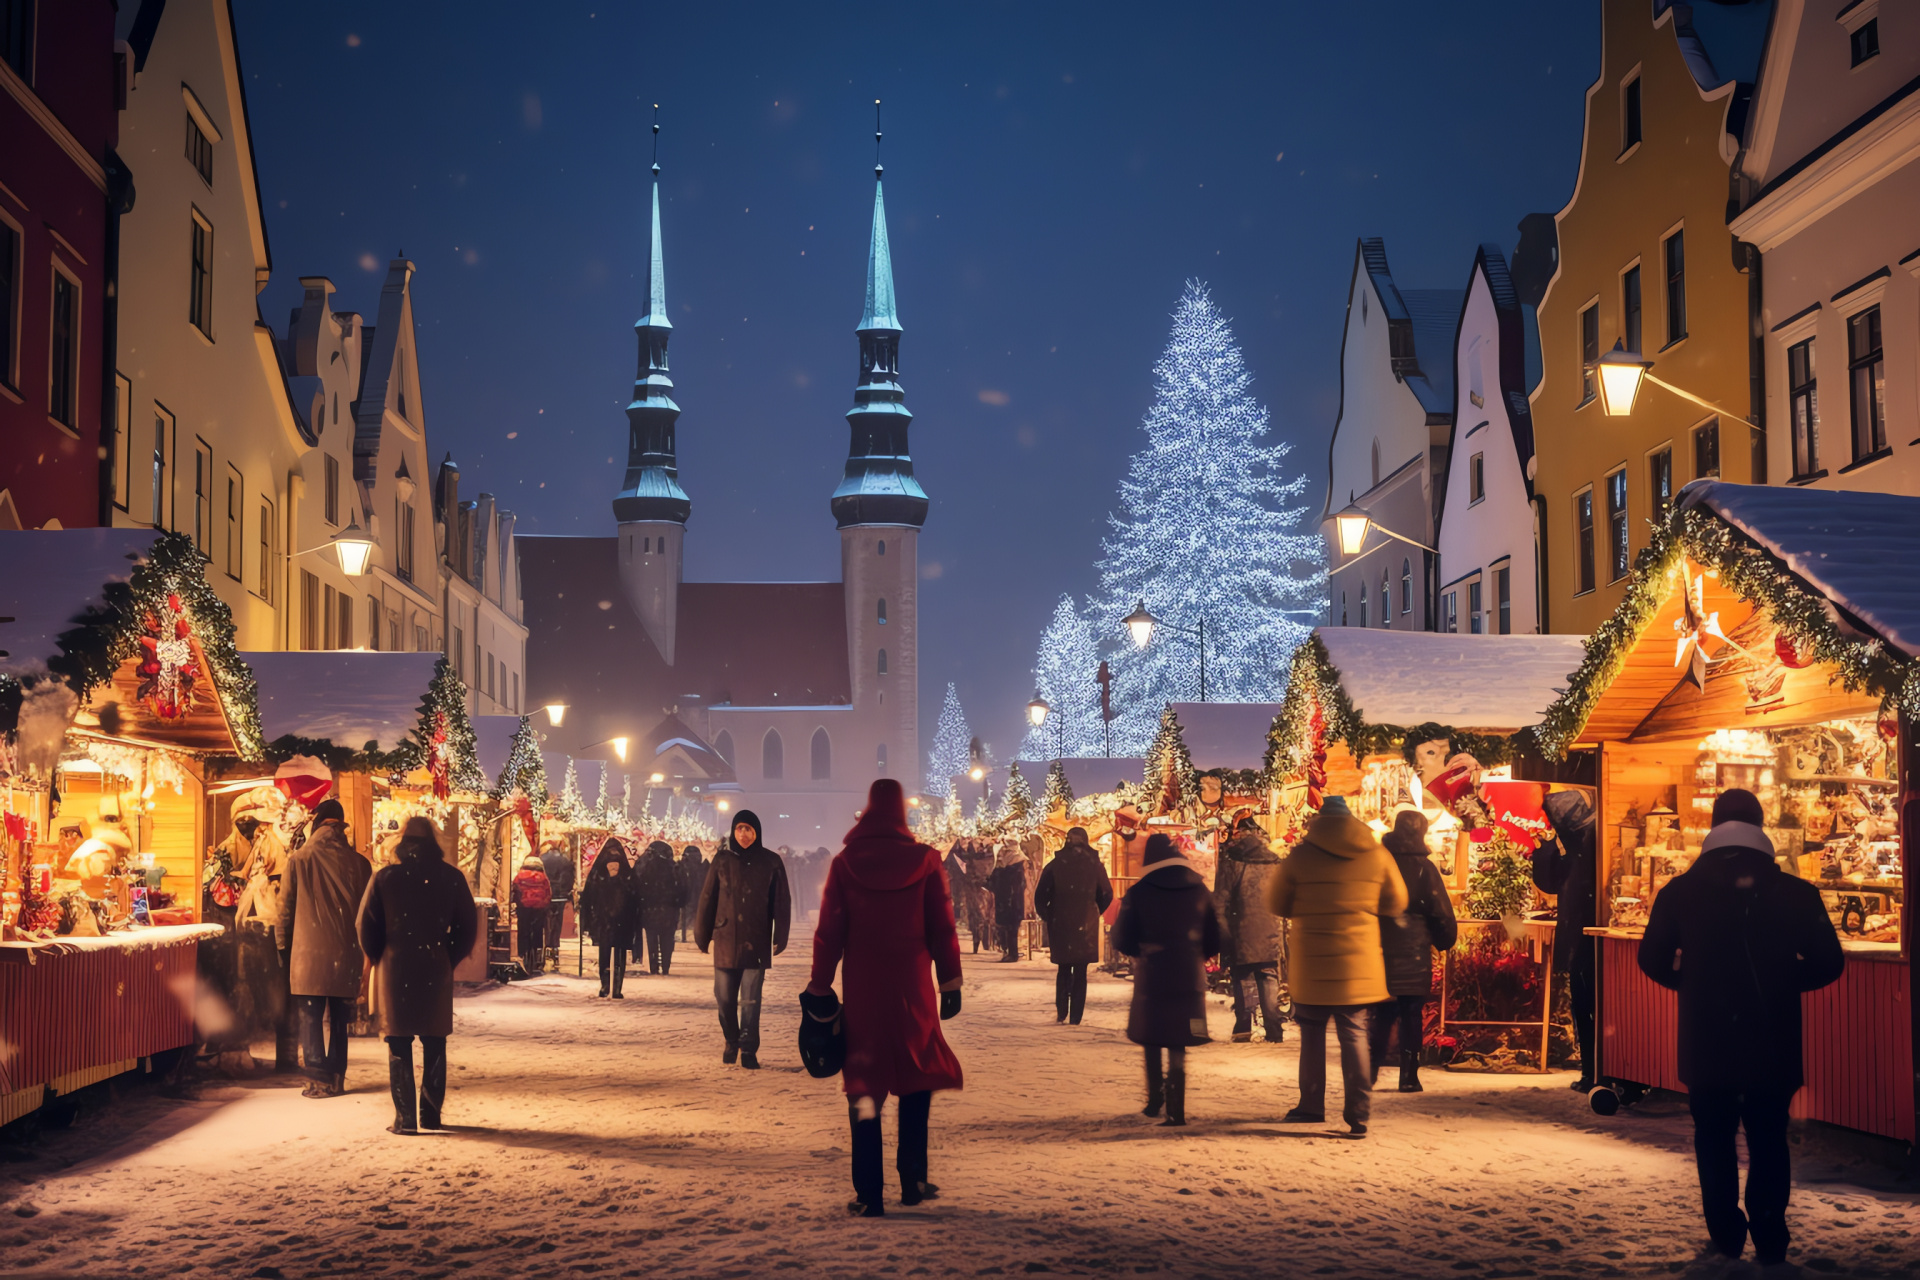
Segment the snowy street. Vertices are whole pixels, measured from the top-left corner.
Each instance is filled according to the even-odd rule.
[[[1051,965],[967,956],[964,1012],[945,1027],[967,1071],[967,1089],[934,1099],[931,1176],[942,1197],[912,1210],[890,1201],[885,1220],[848,1220],[847,1120],[837,1081],[812,1081],[799,1068],[793,1036],[810,935],[801,926],[768,980],[761,1072],[722,1067],[706,957],[684,946],[670,978],[630,974],[623,1004],[590,999],[594,980],[551,976],[457,1000],[446,1135],[392,1137],[381,1042],[356,1039],[345,1098],[306,1101],[291,1078],[209,1083],[192,1103],[143,1092],[0,1166],[0,1275],[298,1277],[345,1273],[403,1275],[999,1275],[1003,1274],[1636,1276],[1753,1274],[1705,1263],[1685,1105],[1666,1099],[1601,1121],[1557,1074],[1541,1078],[1426,1074],[1425,1095],[1377,1094],[1372,1135],[1359,1142],[1275,1123],[1294,1101],[1295,1045],[1226,1044],[1231,1015],[1214,1001],[1211,1044],[1190,1055],[1189,1128],[1172,1131],[1140,1117],[1139,1051],[1122,1036],[1129,986],[1096,973],[1083,1027],[1054,1024]],[[1799,1132],[1793,1222],[1800,1262],[1821,1274],[1912,1276],[1920,1266],[1920,1209],[1886,1166],[1840,1138]]]

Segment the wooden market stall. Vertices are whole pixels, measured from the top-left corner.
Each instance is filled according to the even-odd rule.
[[[218,943],[224,929],[201,921],[208,761],[261,747],[251,676],[233,648],[232,617],[203,579],[203,559],[180,534],[103,530],[0,532],[0,734],[0,805],[5,811],[5,841],[0,856],[0,1123],[28,1114],[52,1097],[138,1067],[195,1042],[196,977],[204,943]]]
[[[1806,1086],[1796,1098],[1793,1114],[1912,1142],[1916,1094],[1911,969],[1916,710],[1920,705],[1920,591],[1906,567],[1920,550],[1920,499],[1891,495],[1694,482],[1637,567],[1623,604],[1597,633],[1584,663],[1538,733],[1545,749],[1590,758],[1598,782],[1598,905],[1600,1076],[1630,1098],[1650,1085],[1676,1090],[1676,994],[1649,981],[1637,968],[1637,947],[1655,897],[1697,857],[1716,795],[1738,785],[1759,796],[1781,867],[1818,885],[1846,952],[1847,968],[1836,984],[1804,997]]]
[[[1584,639],[1576,636],[1470,635],[1322,627],[1295,654],[1286,695],[1272,729],[1266,772],[1273,786],[1271,831],[1291,844],[1327,796],[1342,796],[1355,815],[1384,835],[1402,808],[1417,808],[1429,816],[1428,847],[1455,902],[1462,937],[1440,964],[1439,998],[1430,1008],[1427,1044],[1458,1066],[1544,1071],[1550,1066],[1554,1039],[1553,910],[1541,904],[1518,864],[1546,824],[1530,825],[1549,786],[1579,785],[1569,778],[1547,783],[1514,780],[1515,767],[1532,751],[1529,733],[1585,654]],[[1500,893],[1483,887],[1477,877],[1499,873]]]

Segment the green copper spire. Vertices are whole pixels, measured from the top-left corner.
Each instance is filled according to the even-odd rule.
[[[690,513],[690,499],[678,483],[675,437],[679,408],[672,398],[673,384],[668,373],[667,349],[672,327],[667,317],[659,201],[658,126],[656,105],[651,222],[649,312],[635,326],[639,341],[639,369],[635,380],[633,398],[626,410],[630,425],[628,462],[622,488],[612,504],[617,522],[670,521],[684,524]]]
[[[881,179],[881,166],[876,165],[876,185],[864,311],[858,330],[901,330],[896,308],[895,293]]]

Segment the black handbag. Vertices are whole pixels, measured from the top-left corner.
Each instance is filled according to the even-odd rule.
[[[847,1056],[842,1005],[834,993],[816,997],[804,991],[799,996],[802,1012],[798,1035],[798,1048],[801,1059],[809,1075],[815,1078],[827,1078],[837,1075],[842,1071]]]

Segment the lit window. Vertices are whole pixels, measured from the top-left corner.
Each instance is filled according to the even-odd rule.
[[[1649,455],[1649,501],[1651,517],[1657,522],[1664,519],[1671,507],[1673,496],[1673,470],[1672,451],[1670,447],[1663,447]]]
[[[1626,472],[1615,471],[1606,481],[1610,576],[1610,582],[1626,577],[1629,569],[1629,544],[1630,534],[1628,521]]]
[[[1717,417],[1693,430],[1693,440],[1696,478],[1718,478],[1720,473],[1719,430]]]
[[[1593,494],[1590,488],[1576,495],[1575,502],[1578,591],[1582,593],[1592,591],[1595,586],[1595,539]]]
[[[1598,304],[1590,305],[1580,313],[1579,321],[1582,376],[1582,405],[1591,402],[1596,394],[1596,369],[1600,354]]]

